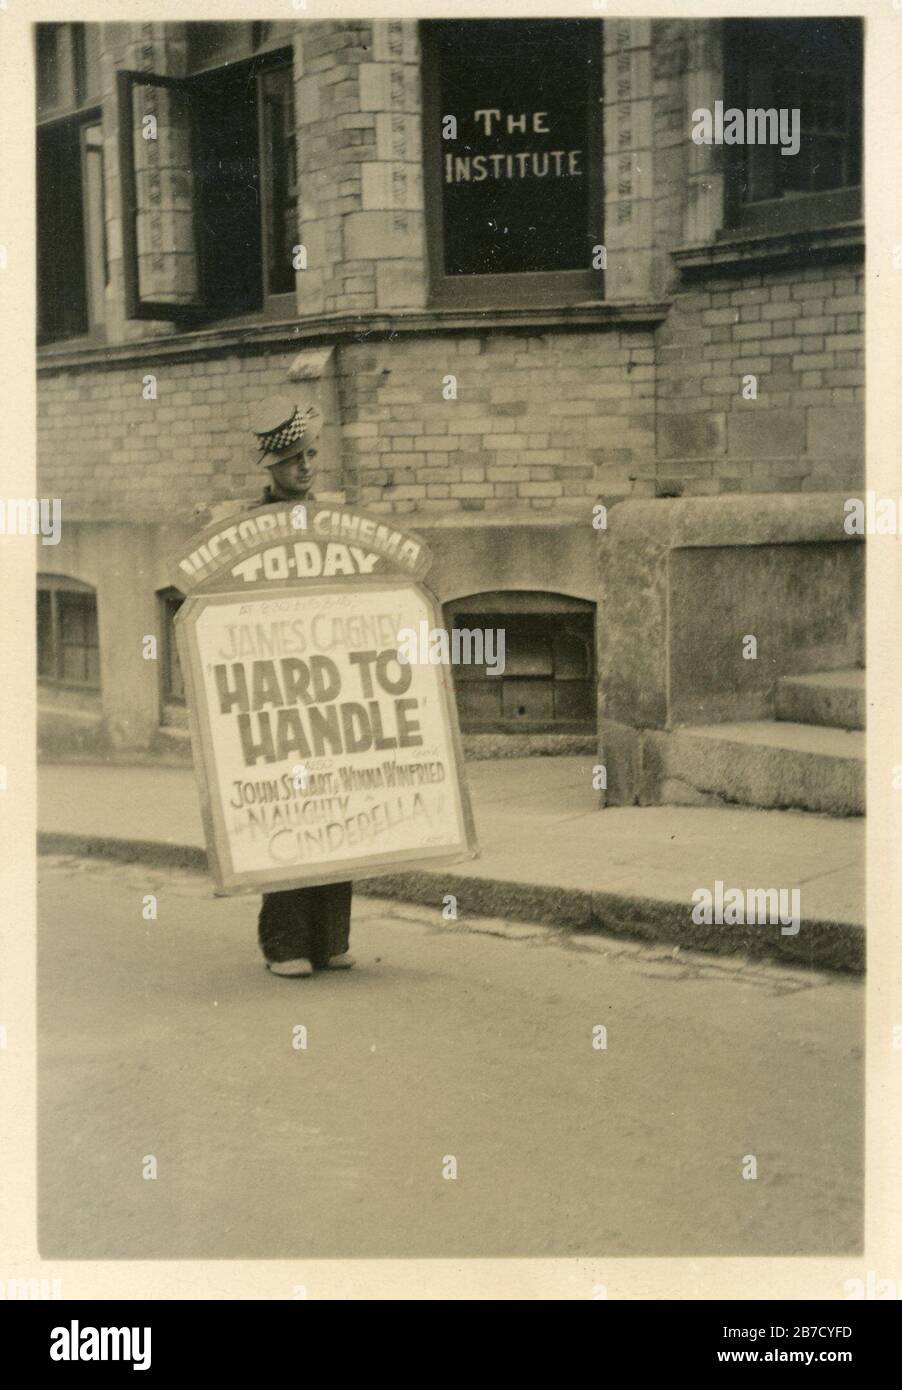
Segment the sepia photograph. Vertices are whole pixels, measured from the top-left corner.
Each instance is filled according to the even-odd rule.
[[[585,1287],[564,1297],[615,1299],[625,1261],[833,1260],[833,1299],[883,1297],[866,1291],[865,729],[877,699],[867,675],[865,552],[897,544],[899,496],[884,496],[865,471],[865,253],[867,6],[627,6],[421,7],[379,17],[297,0],[262,18],[215,17],[208,7],[30,17],[35,343],[6,341],[35,380],[36,495],[2,501],[2,547],[34,545],[36,1247],[42,1272],[67,1283],[75,1261],[291,1261],[282,1298],[314,1298],[305,1261],[590,1261]]]

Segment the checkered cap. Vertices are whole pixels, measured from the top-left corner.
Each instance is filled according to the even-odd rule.
[[[322,427],[322,415],[314,405],[302,412],[290,397],[270,397],[256,412],[251,428],[257,436],[261,453],[265,455],[277,455],[290,451],[292,446],[304,441],[311,442],[318,437]]]

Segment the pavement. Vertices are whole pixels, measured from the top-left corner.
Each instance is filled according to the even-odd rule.
[[[740,807],[631,807],[598,809],[592,782],[593,759],[578,757],[540,757],[467,763],[467,771],[481,856],[465,863],[360,881],[355,892],[434,906],[448,893],[457,896],[459,916],[485,916],[540,922],[562,928],[726,954],[743,953],[816,968],[861,972],[864,966],[864,821],[859,819]],[[38,779],[39,852],[106,856],[124,861],[204,871],[206,860],[195,779],[190,767],[91,763],[42,764]],[[797,935],[784,935],[779,925],[706,925],[692,922],[693,892],[703,887],[713,891],[717,879],[726,887],[800,889],[802,923]]]
[[[357,968],[290,981],[266,973],[256,945],[254,899],[215,899],[198,873],[95,857],[45,856],[38,862],[38,1216],[40,1253],[45,1260],[285,1259],[283,1297],[323,1297],[324,1262],[340,1258],[576,1258],[573,1296],[591,1298],[596,1278],[612,1298],[623,1297],[624,1259],[642,1256],[690,1260],[673,1271],[673,1297],[694,1297],[695,1258],[857,1256],[863,1241],[864,983],[847,975],[653,946],[543,926],[475,918],[447,923],[440,910],[355,895],[351,931]],[[206,1270],[206,1296],[230,1297],[226,1266]],[[855,1264],[836,1258],[837,1297]],[[143,916],[148,893],[156,897],[156,918]]]

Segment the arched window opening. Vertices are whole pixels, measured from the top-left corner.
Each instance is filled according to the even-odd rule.
[[[39,575],[37,590],[37,636],[38,678],[41,683],[100,690],[100,674],[96,592],[91,586],[78,580],[62,576]]]
[[[455,690],[462,732],[471,733],[500,732],[592,732],[596,716],[594,633],[594,605],[586,601],[542,592],[495,592],[462,598],[445,605],[446,628],[481,629],[486,635],[480,649],[495,653],[496,674],[487,663],[454,667]],[[503,663],[497,659],[503,650]]]

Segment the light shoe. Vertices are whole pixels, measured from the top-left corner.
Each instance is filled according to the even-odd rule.
[[[327,962],[325,968],[330,969],[347,969],[351,968],[355,965],[356,961],[351,952],[346,952],[330,957]]]
[[[313,967],[311,961],[305,958],[298,958],[282,962],[271,962],[267,964],[268,970],[274,974],[285,977],[305,977],[313,974]]]

